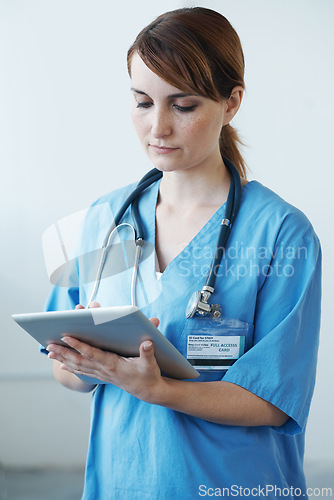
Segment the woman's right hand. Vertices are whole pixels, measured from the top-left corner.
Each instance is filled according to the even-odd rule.
[[[55,378],[63,385],[68,388],[74,390],[81,392],[89,392],[94,389],[95,385],[87,383],[83,381],[73,373],[65,369],[65,364],[67,359],[70,358],[74,351],[70,348],[62,347],[61,352],[62,355],[59,361],[59,354],[57,359],[57,354],[58,346],[51,344],[48,347],[49,353],[48,357],[54,361],[53,368]],[[159,319],[154,317],[149,319],[157,328],[159,324]],[[101,307],[98,302],[95,301],[90,304],[89,308],[94,308]],[[76,310],[85,309],[80,303],[75,308]],[[65,338],[66,333],[62,334]]]

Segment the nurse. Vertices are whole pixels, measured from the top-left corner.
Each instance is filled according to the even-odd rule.
[[[201,376],[193,381],[183,381],[162,377],[154,356],[154,345],[149,340],[142,343],[139,357],[126,359],[94,348],[65,335],[69,348],[52,345],[48,346],[49,357],[54,360],[55,378],[68,388],[84,392],[92,391],[92,420],[83,499],[192,499],[204,496],[258,496],[294,498],[306,494],[303,460],[305,427],[314,386],[319,332],[321,254],[319,242],[308,219],[298,210],[256,181],[247,182],[244,162],[238,148],[238,136],[230,124],[241,104],[244,87],[244,58],[238,35],[224,16],[212,10],[196,7],[169,12],[159,17],[140,33],[127,54],[133,101],[132,120],[143,148],[155,167],[163,172],[162,179],[148,188],[139,199],[139,211],[148,242],[156,249],[140,267],[141,283],[137,291],[140,308],[183,355],[197,362]],[[230,184],[230,176],[221,156],[229,158],[239,170],[242,182],[241,204],[217,276],[212,302],[223,305],[223,316],[217,319],[196,316],[186,320],[185,311],[192,293],[201,288],[213,256]],[[100,247],[110,224],[110,213],[116,213],[134,186],[128,186],[103,196],[92,205],[85,222],[81,243],[81,254]],[[79,286],[68,288],[55,287],[48,301],[47,310],[79,308],[86,304],[93,285],[84,277],[90,271],[84,261],[78,261]],[[130,304],[130,273],[124,272],[101,280],[95,307]],[[86,374],[104,382],[93,387],[76,376]],[[201,343],[204,335],[213,341],[210,353]],[[236,347],[231,363],[222,352]],[[129,210],[123,220],[131,222]]]

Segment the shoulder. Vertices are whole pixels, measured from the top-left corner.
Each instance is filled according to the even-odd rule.
[[[81,245],[85,251],[92,250],[102,245],[106,234],[112,225],[119,210],[129,195],[133,190],[137,183],[134,183],[112,191],[100,197],[89,206],[85,213],[80,235]]]
[[[96,200],[89,206],[86,217],[86,224],[90,224],[94,220],[94,224],[98,224],[103,225],[105,220],[107,225],[111,224],[111,220],[114,219],[123,204],[127,198],[134,189],[138,183],[133,183],[114,190],[103,195]]]
[[[252,181],[244,186],[242,193],[242,199],[240,211],[243,215],[243,218],[247,218],[251,224],[259,225],[260,227],[267,226],[278,232],[283,228],[287,230],[289,227],[295,231],[303,233],[304,232],[313,231],[312,224],[304,213],[296,207],[289,203],[273,191],[257,181]]]
[[[120,188],[111,191],[103,195],[96,200],[92,203],[91,207],[98,207],[101,205],[108,204],[112,210],[118,210],[133,190],[134,190],[138,183],[137,182],[129,184]]]
[[[240,239],[249,245],[258,248],[270,248],[273,254],[277,254],[275,249],[284,249],[284,253],[289,249],[307,249],[308,256],[313,255],[315,262],[321,255],[321,248],[319,240],[310,221],[303,212],[285,200],[277,194],[257,181],[251,181],[243,187],[241,203],[238,215],[236,219],[235,238]]]

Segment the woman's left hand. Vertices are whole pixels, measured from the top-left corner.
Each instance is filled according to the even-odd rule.
[[[113,353],[100,350],[67,335],[63,336],[62,341],[68,345],[71,349],[66,347],[54,344],[50,344],[47,348],[49,352],[49,358],[56,360],[62,363],[61,368],[77,375],[83,375],[99,379],[107,383],[110,383],[123,389],[136,397],[145,401],[150,402],[162,379],[160,370],[155,358],[153,342],[148,340],[144,341],[140,346],[139,353],[139,357],[132,357],[126,358]],[[151,318],[152,323],[158,326],[159,322],[158,318]]]

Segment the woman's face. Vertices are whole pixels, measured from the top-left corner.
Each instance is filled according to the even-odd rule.
[[[212,162],[218,164],[222,163],[219,146],[219,138],[222,126],[230,121],[228,110],[227,101],[216,102],[210,99],[198,95],[188,94],[172,86],[149,69],[137,53],[132,56],[131,67],[132,89],[134,97],[132,112],[133,122],[140,141],[146,153],[158,170],[166,171],[183,170],[193,168],[203,168]]]

